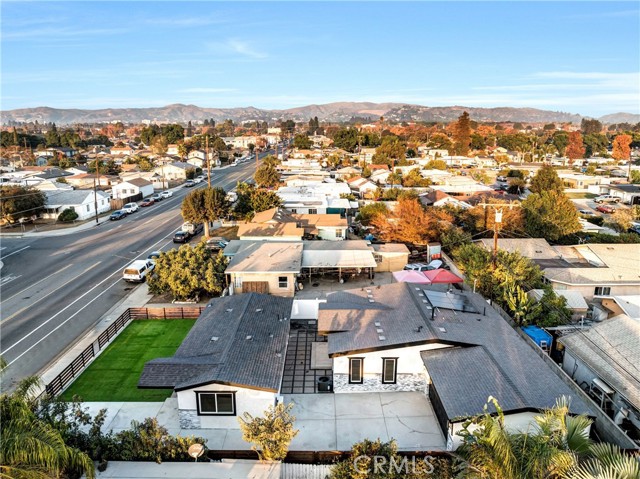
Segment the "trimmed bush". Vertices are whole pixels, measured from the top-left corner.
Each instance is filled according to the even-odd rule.
[[[77,212],[70,208],[66,208],[58,217],[58,221],[67,223],[75,220],[79,217],[78,216]]]

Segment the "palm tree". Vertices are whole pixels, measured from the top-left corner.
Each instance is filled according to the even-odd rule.
[[[537,427],[534,431],[520,432],[512,432],[507,429],[503,412],[495,398],[488,398],[497,411],[495,416],[491,415],[485,405],[485,414],[466,423],[461,435],[464,441],[462,446],[458,450],[458,458],[465,473],[464,477],[471,479],[538,479],[565,478],[568,472],[575,468],[580,454],[588,450],[589,441],[587,431],[591,421],[584,416],[573,417],[568,415],[567,401],[563,398],[552,408],[536,418]]]
[[[0,434],[0,478],[35,479],[60,477],[65,471],[76,471],[84,473],[89,478],[94,478],[94,464],[88,456],[76,449],[66,445],[59,431],[40,419],[34,412],[39,404],[33,392],[38,383],[38,379],[33,377],[23,380],[14,393],[0,395],[0,423],[2,427]]]
[[[589,451],[592,457],[581,464],[573,471],[568,475],[569,479],[640,479],[640,461],[638,457],[624,454],[617,446],[605,443],[591,445]]]

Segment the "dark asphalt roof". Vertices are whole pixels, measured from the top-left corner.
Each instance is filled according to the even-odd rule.
[[[477,312],[465,312],[437,307],[433,316],[426,296],[430,291],[428,286],[405,283],[397,283],[368,289],[338,292],[327,295],[327,303],[320,304],[318,330],[329,332],[328,341],[329,355],[337,356],[423,344],[446,344],[454,347],[433,351],[427,350],[421,355],[434,387],[443,400],[448,417],[452,419],[460,416],[480,414],[489,395],[496,397],[505,410],[524,409],[538,410],[553,407],[557,398],[564,395],[572,398],[571,411],[577,413],[589,413],[589,407],[556,374],[523,338],[477,294],[455,291],[454,295],[464,295]]]
[[[145,364],[138,386],[144,388],[174,388],[178,390],[214,382],[275,391],[279,391],[282,378],[289,328],[289,318],[292,306],[292,299],[254,293],[212,299],[173,357],[155,359]]]

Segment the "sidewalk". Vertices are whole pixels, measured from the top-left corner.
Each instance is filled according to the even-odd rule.
[[[37,237],[62,236],[72,234],[88,230],[110,221],[109,215],[105,215],[104,217],[100,218],[98,224],[95,223],[95,219],[89,220],[82,224],[75,226],[57,230],[45,231],[28,231],[24,232],[20,231],[12,232],[1,232],[0,237]]]

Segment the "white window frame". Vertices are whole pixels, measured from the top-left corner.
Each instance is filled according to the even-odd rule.
[[[195,391],[196,395],[197,414],[203,416],[236,416],[236,391]],[[202,410],[201,397],[206,395],[214,395],[215,399],[216,409],[218,409],[218,395],[224,395],[231,396],[231,400],[232,411],[219,412],[205,411]]]
[[[288,276],[278,276],[278,287],[281,289],[288,289],[289,287],[289,280]],[[285,281],[282,281],[283,277]],[[284,287],[283,285],[284,283]]]
[[[594,290],[594,296],[610,296],[611,294],[611,287],[601,286],[597,286]]]

